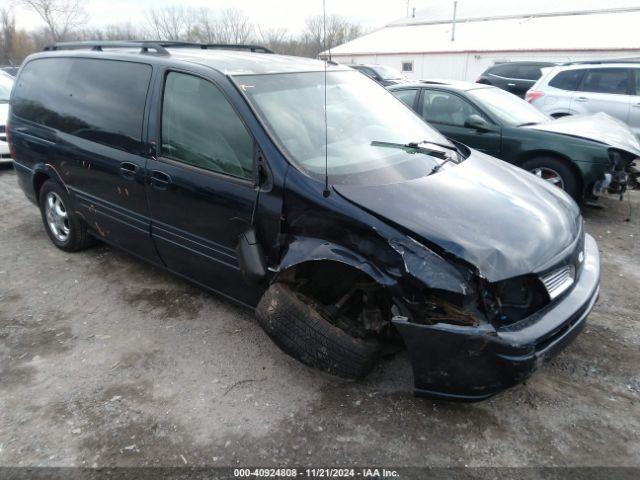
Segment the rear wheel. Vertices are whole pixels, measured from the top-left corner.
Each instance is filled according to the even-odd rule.
[[[42,186],[39,193],[39,201],[42,219],[48,235],[52,242],[59,248],[65,251],[72,252],[81,250],[87,247],[92,243],[92,239],[87,231],[86,225],[82,221],[70,208],[71,202],[65,190],[56,182],[52,180],[46,180]]]
[[[524,169],[548,182],[554,186],[560,188],[566,192],[577,201],[579,200],[579,180],[574,172],[564,161],[551,157],[536,157],[526,161],[520,166]]]

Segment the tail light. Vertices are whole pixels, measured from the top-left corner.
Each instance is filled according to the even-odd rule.
[[[540,91],[530,90],[526,92],[525,99],[525,100],[530,103],[544,96],[544,93]]]

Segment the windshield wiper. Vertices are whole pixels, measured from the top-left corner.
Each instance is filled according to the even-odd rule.
[[[444,165],[453,160],[453,157],[449,157],[441,163],[433,167],[427,176],[429,176],[438,172]]]
[[[382,147],[402,149],[410,153],[414,153],[416,152],[425,154],[446,160],[451,157],[447,153],[436,149],[424,147],[420,145],[431,145],[453,151],[460,156],[460,153],[456,147],[429,141],[411,142],[404,144],[390,142],[372,141],[370,146],[377,146]]]
[[[522,127],[537,125],[540,122],[526,122],[521,124],[520,124],[516,126],[517,128]]]

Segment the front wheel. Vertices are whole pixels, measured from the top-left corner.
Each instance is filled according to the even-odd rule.
[[[258,321],[261,326],[270,337],[283,351],[305,364],[337,376],[348,379],[359,379],[364,377],[374,366],[380,354],[380,344],[375,340],[367,340],[355,337],[350,333],[335,325],[321,307],[303,295],[292,290],[289,285],[282,283],[273,283],[265,293],[256,310]]]
[[[47,233],[52,242],[60,249],[69,252],[79,251],[89,246],[93,242],[84,223],[71,209],[71,203],[69,197],[64,189],[56,182],[52,180],[47,180],[42,186],[39,195],[39,201],[42,219]]]
[[[578,202],[580,198],[579,191],[579,180],[573,170],[563,161],[552,157],[538,157],[525,161],[520,167],[524,169],[553,185],[563,190]]]

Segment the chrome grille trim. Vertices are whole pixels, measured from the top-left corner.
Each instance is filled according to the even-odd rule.
[[[568,265],[539,278],[544,285],[551,300],[556,298],[573,285],[575,278],[575,267],[572,265]]]

